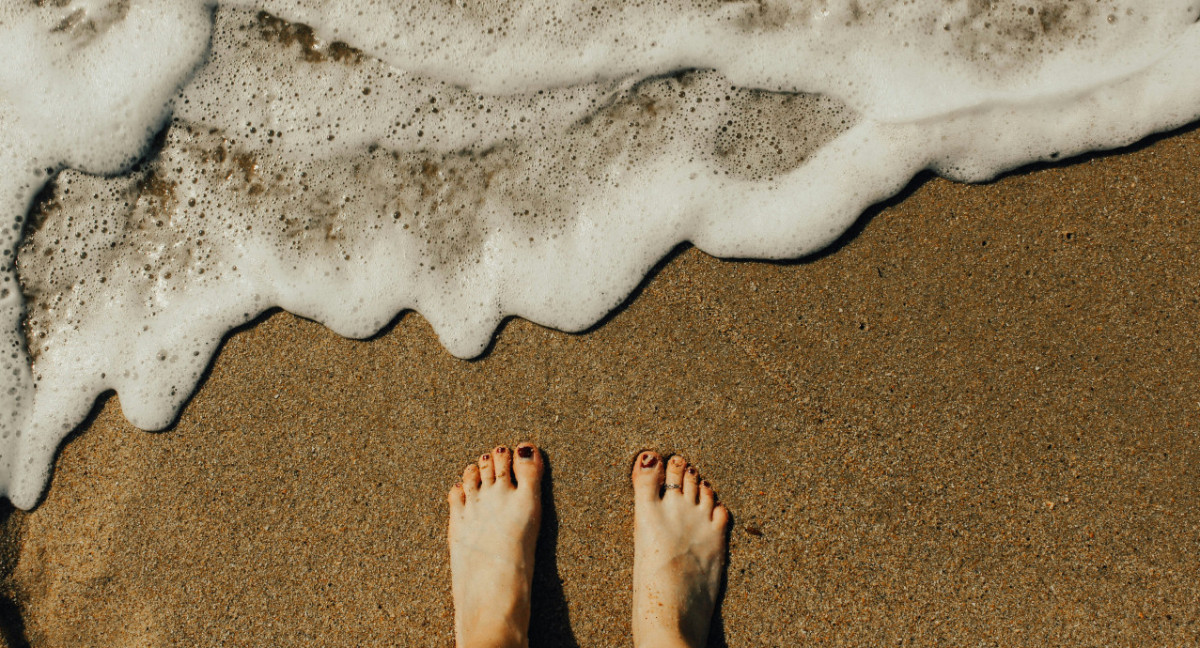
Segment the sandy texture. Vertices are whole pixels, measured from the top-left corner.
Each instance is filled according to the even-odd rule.
[[[443,497],[464,463],[495,444],[530,438],[546,449],[552,469],[552,501],[539,555],[534,646],[627,646],[631,554],[628,461],[642,447],[682,453],[702,467],[734,514],[727,592],[712,645],[993,646],[1196,645],[1200,640],[1200,423],[1200,183],[1200,131],[1194,129],[1135,150],[968,187],[930,179],[872,217],[834,252],[797,264],[722,262],[690,249],[670,260],[625,309],[587,335],[568,335],[513,320],[479,362],[457,361],[440,348],[420,316],[408,315],[374,341],[347,341],[308,321],[278,313],[230,338],[203,386],[170,432],[146,434],[124,422],[115,397],[64,448],[49,495],[35,513],[9,515],[6,565],[11,601],[0,606],[14,646],[440,646],[452,643]]]

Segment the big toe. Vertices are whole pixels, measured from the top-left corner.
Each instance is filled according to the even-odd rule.
[[[532,489],[536,491],[539,487],[544,469],[542,454],[532,443],[524,442],[516,447],[515,455],[512,465],[512,470],[518,490]]]
[[[645,501],[658,499],[665,479],[665,471],[662,458],[658,453],[651,451],[644,451],[636,458],[631,476],[636,498]]]

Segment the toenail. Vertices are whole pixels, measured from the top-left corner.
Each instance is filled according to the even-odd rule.
[[[522,458],[527,459],[531,458],[533,455],[533,448],[529,446],[522,446],[517,448],[517,455]]]
[[[480,456],[480,461],[486,461],[489,459],[489,455],[488,454],[484,454]]]
[[[657,462],[657,458],[653,455],[648,454],[642,456],[641,463],[641,467],[646,468],[651,468],[655,466]]]
[[[711,484],[708,480],[704,480],[701,482],[703,486],[707,488],[711,488]]]
[[[498,454],[503,454],[506,452],[506,448],[501,447],[501,448],[496,449],[495,453],[496,452]]]
[[[697,470],[693,467],[689,467],[687,471],[688,474],[693,476],[697,474]]]

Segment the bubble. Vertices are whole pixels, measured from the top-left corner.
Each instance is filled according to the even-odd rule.
[[[482,353],[500,320],[513,314],[568,331],[585,330],[624,299],[659,259],[683,240],[722,257],[791,258],[817,251],[843,233],[866,207],[895,193],[925,167],[960,180],[982,180],[1017,165],[1117,145],[1197,118],[1200,95],[1191,66],[1200,53],[1196,4],[1167,1],[812,1],[733,3],[714,0],[604,1],[554,5],[554,20],[529,20],[533,3],[419,3],[354,12],[329,12],[310,0],[273,1],[269,15],[250,1],[155,3],[9,3],[0,12],[0,204],[11,216],[1,248],[9,262],[0,292],[9,348],[0,456],[14,468],[0,477],[17,506],[32,506],[47,475],[50,450],[84,418],[100,392],[115,388],[131,423],[152,429],[171,422],[227,331],[276,306],[322,322],[343,336],[368,337],[407,308],[422,312],[451,354],[467,358]]]

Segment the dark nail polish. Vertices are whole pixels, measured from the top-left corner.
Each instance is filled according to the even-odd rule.
[[[644,468],[649,468],[654,467],[657,463],[657,458],[652,455],[643,455],[641,462],[641,466]]]
[[[521,458],[528,459],[533,456],[533,448],[528,446],[522,446],[517,448],[517,455]]]
[[[711,488],[711,485],[709,481],[708,480],[704,480],[701,482],[704,487]]]
[[[503,454],[507,451],[506,448],[500,447],[502,448],[498,448],[495,450],[496,454]]]
[[[489,455],[488,454],[484,454],[480,456],[480,461],[486,461],[489,459]]]
[[[689,467],[687,471],[688,474],[693,476],[697,474],[697,472],[695,468],[691,467]]]

